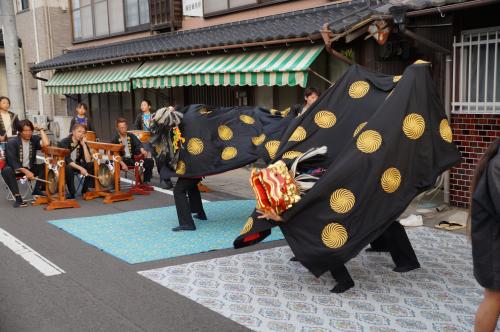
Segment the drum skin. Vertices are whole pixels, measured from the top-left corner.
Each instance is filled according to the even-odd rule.
[[[150,131],[132,130],[127,132],[130,133],[131,133],[138,137],[141,142],[145,143],[149,142],[151,137],[151,133]]]
[[[97,138],[96,133],[93,131],[86,131],[86,139],[87,141],[91,141],[95,142]]]

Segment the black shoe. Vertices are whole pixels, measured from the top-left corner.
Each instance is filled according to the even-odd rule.
[[[355,285],[353,281],[351,280],[350,282],[342,283],[338,283],[335,287],[330,290],[330,292],[338,294],[341,293],[343,293],[354,286]]]
[[[16,200],[13,205],[14,208],[25,207],[29,206],[28,205],[28,203],[24,201],[20,200],[22,201]]]
[[[176,232],[181,231],[195,231],[196,229],[196,227],[192,226],[180,226],[172,228],[172,231]]]
[[[292,257],[291,257],[289,261],[296,262],[298,262],[298,259],[294,256]]]
[[[66,199],[75,199],[75,194],[67,194],[66,197]]]
[[[207,220],[207,217],[205,213],[197,213],[193,215],[194,218],[200,220]]]
[[[166,180],[164,186],[163,184],[163,189],[172,189],[174,186],[171,180]]]
[[[402,273],[407,272],[420,268],[420,265],[418,264],[416,265],[411,265],[397,266],[392,270],[395,272],[397,272]]]
[[[32,195],[33,197],[38,196],[44,196],[43,192],[39,189],[38,188],[34,190],[33,189]]]

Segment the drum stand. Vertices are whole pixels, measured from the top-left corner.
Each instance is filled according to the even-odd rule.
[[[65,156],[69,155],[69,150],[50,146],[41,148],[45,155],[45,179],[48,179],[49,170],[53,167],[57,167],[59,175],[57,178],[57,197],[52,199],[52,194],[49,189],[50,184],[49,180],[45,182],[45,188],[47,196],[43,197],[38,197],[33,204],[35,206],[43,204],[48,204],[44,209],[50,211],[52,210],[66,208],[80,208],[79,204],[73,199],[66,199],[65,190]]]
[[[141,156],[134,156],[135,163],[134,168],[134,174],[135,180],[133,185],[129,190],[128,192],[132,194],[147,195],[149,195],[151,191],[154,191],[154,188],[152,186],[144,184],[141,177],[141,173],[142,171],[144,158]]]
[[[120,144],[115,144],[92,142],[87,142],[88,147],[94,151],[94,176],[95,190],[93,191],[86,192],[83,197],[86,200],[91,200],[100,197],[104,197],[103,203],[108,204],[120,201],[132,200],[134,199],[131,193],[124,192],[120,191],[120,164],[121,158],[119,153],[124,147]],[[114,193],[106,189],[103,189],[99,180],[95,175],[98,174],[101,157],[98,152],[99,150],[103,150],[105,155],[107,155],[108,159],[113,161],[114,169]]]

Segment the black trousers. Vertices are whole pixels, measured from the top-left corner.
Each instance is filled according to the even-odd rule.
[[[16,178],[16,173],[14,169],[7,165],[1,170],[1,173],[3,178],[10,190],[14,195],[19,195],[19,187]],[[44,168],[44,164],[34,164],[29,170],[33,173],[35,177],[43,178]],[[42,191],[43,182],[37,181],[34,189],[37,188]]]
[[[348,284],[352,282],[353,284],[353,280],[344,264],[341,266],[337,267],[334,269],[330,270],[332,276],[338,284],[344,285]]]
[[[74,195],[76,192],[74,181],[75,181],[75,174],[79,174],[79,171],[73,168],[69,165],[65,165],[65,173],[66,183],[68,190],[71,195]],[[94,181],[93,177],[85,177],[82,189],[82,194],[88,191]],[[94,166],[93,162],[83,163],[78,165],[86,169],[89,174],[94,174]]]
[[[390,252],[392,259],[397,267],[408,266],[419,266],[419,263],[411,243],[403,226],[398,221],[394,221],[386,231],[371,243],[372,248],[379,251],[386,251]],[[345,265],[343,265],[331,270],[331,273],[335,280],[340,284],[349,283],[352,279]]]
[[[195,227],[194,221],[191,215],[193,213],[205,214],[203,207],[200,193],[197,186],[201,179],[202,178],[183,178],[179,177],[174,188],[174,198],[180,227],[181,226]]]
[[[144,169],[144,182],[150,182],[152,177],[152,173],[154,165],[154,160],[151,158],[145,158],[144,161],[143,165]],[[135,161],[133,158],[129,158],[123,157],[123,162],[128,166],[133,166],[135,165]]]
[[[378,251],[389,251],[396,266],[415,266],[419,265],[418,259],[415,253],[410,241],[404,228],[397,220],[391,224],[387,230],[371,243],[372,248]]]

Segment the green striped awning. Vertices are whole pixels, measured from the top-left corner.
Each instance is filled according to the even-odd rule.
[[[130,76],[136,71],[140,64],[134,63],[135,64],[118,65],[88,69],[62,72],[56,72],[50,80],[46,84],[46,93],[59,94],[72,94],[95,93],[122,92],[131,90]]]
[[[166,88],[178,86],[209,85],[231,85],[272,86],[295,85],[306,86],[308,74],[307,69],[321,52],[324,46],[317,46],[313,47],[285,48],[248,53],[187,58],[183,59],[168,60],[147,62],[132,75],[133,88]]]

